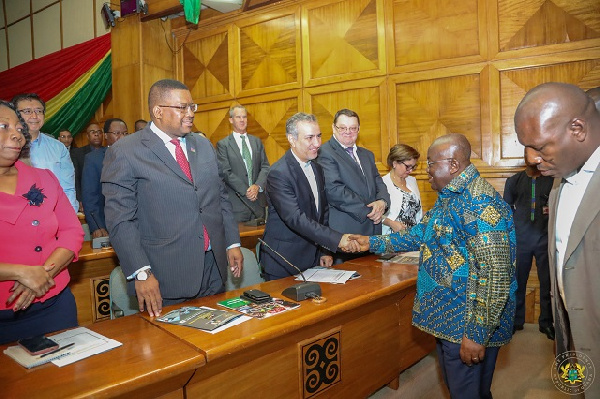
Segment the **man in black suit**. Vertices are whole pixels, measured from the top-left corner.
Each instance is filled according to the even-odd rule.
[[[86,155],[92,151],[102,147],[103,137],[103,132],[97,123],[91,123],[86,129],[86,133],[88,138],[89,144],[83,147],[73,149],[71,153],[71,157],[75,170],[75,182],[76,198],[79,203],[79,211],[83,210],[82,202],[81,179]]]
[[[247,110],[242,106],[238,105],[231,108],[229,112],[233,133],[218,142],[217,147],[218,158],[223,169],[224,179],[228,189],[228,193],[237,222],[244,222],[258,218],[264,218],[266,201],[264,191],[269,168],[269,164],[264,147],[260,139],[247,133]]]
[[[303,113],[297,113],[286,122],[286,133],[290,148],[280,160],[273,164],[268,175],[266,187],[269,213],[263,240],[272,248],[281,254],[290,262],[302,270],[318,265],[328,267],[333,263],[332,253],[339,247],[345,250],[357,243],[348,241],[348,234],[344,235],[328,227],[329,209],[325,193],[325,181],[321,167],[313,161],[317,156],[318,150],[321,145],[321,132],[315,116]],[[267,280],[277,279],[298,273],[270,249],[262,245],[260,251],[260,261],[265,271]]]
[[[72,154],[73,150],[76,148],[72,146],[73,138],[72,133],[68,130],[66,129],[62,129],[64,130],[60,130],[58,138],[59,141],[64,144],[67,149],[68,149],[70,154]]]
[[[348,109],[341,109],[335,115],[332,126],[333,136],[328,142],[324,143],[320,151],[318,161],[324,170],[327,199],[331,207],[329,215],[329,225],[336,230],[370,236],[381,234],[382,230],[381,220],[390,203],[390,197],[385,184],[377,169],[373,153],[367,149],[356,145],[360,129],[360,120],[357,113]],[[336,254],[335,264],[357,257],[364,254]]]
[[[102,194],[101,175],[106,150],[120,139],[128,134],[127,126],[123,120],[118,118],[112,118],[105,121],[104,128],[104,136],[106,140],[107,146],[91,152],[86,155],[82,175],[81,185],[82,187],[82,201],[85,215],[91,234],[92,238],[105,237],[109,235],[106,226],[104,209],[105,199]]]

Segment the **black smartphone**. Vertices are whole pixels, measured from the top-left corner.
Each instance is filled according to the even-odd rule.
[[[379,258],[380,260],[384,260],[385,261],[390,260],[396,256],[398,254],[394,253],[388,253],[386,254],[382,254]]]
[[[253,289],[245,291],[242,296],[241,294],[242,299],[246,299],[256,303],[262,303],[267,302],[271,300],[271,296],[268,294],[262,291],[254,289]]]
[[[54,350],[59,348],[59,344],[52,340],[42,335],[40,336],[18,340],[18,344],[30,354],[33,355],[38,355],[50,352]]]

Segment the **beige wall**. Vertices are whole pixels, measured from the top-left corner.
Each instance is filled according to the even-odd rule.
[[[107,33],[100,12],[104,0],[0,0],[0,72],[73,45],[78,44]]]

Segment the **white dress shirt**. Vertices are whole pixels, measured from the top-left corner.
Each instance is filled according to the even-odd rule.
[[[560,295],[566,304],[564,292],[563,276],[564,258],[571,229],[576,213],[591,179],[600,162],[600,147],[598,147],[583,166],[579,172],[575,172],[565,178],[566,182],[563,185],[558,197],[558,202],[555,229],[557,281]]]
[[[319,211],[319,198],[315,175],[311,164],[312,161],[305,162],[299,159],[293,151],[291,151],[293,155],[298,162],[310,185],[315,201],[315,205],[318,213]]]

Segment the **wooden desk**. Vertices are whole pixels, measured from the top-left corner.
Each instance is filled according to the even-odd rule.
[[[52,364],[48,364],[27,370],[2,353],[6,345],[0,347],[0,376],[1,396],[5,398],[77,398],[92,397],[104,397],[183,398],[183,387],[197,369],[205,363],[203,355],[186,344],[149,323],[137,314],[119,319],[94,324],[87,327],[105,336],[123,343],[121,347],[91,357],[61,368]]]
[[[249,397],[259,393],[264,396],[285,398],[306,397],[322,391],[322,397],[365,397],[387,383],[397,384],[399,373],[422,358],[434,348],[434,339],[411,326],[411,311],[414,297],[417,267],[388,264],[384,266],[372,256],[357,263],[343,265],[342,269],[357,270],[362,277],[342,285],[321,284],[323,295],[329,299],[323,305],[304,300],[300,308],[262,320],[253,319],[214,335],[197,331],[191,328],[159,323],[155,324],[187,342],[205,354],[207,362],[200,373],[196,373],[185,389],[187,397]],[[263,283],[255,287],[280,298],[281,290],[297,282],[291,278]],[[216,301],[238,296],[243,289],[189,302],[190,305],[216,306]],[[164,308],[164,313],[178,306]]]
[[[109,293],[108,278],[112,270],[119,264],[116,254],[112,248],[104,249],[91,249],[91,241],[84,241],[82,249],[79,255],[79,260],[69,265],[69,271],[71,278],[69,285],[75,297],[76,301],[78,316],[78,321],[80,325],[86,325],[109,318]]]

